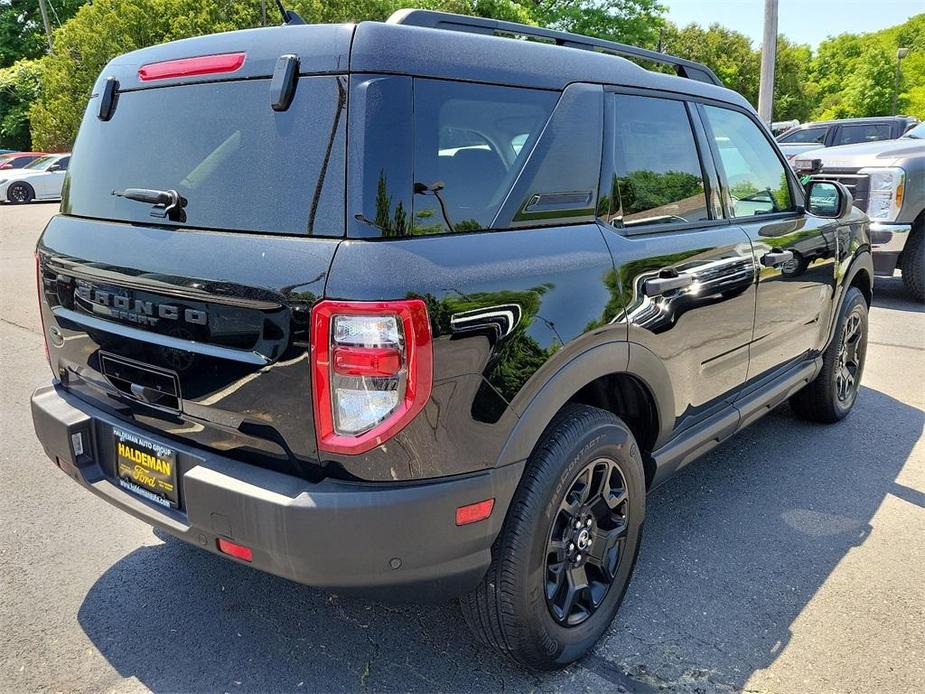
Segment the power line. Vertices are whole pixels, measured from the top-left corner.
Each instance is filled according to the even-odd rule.
[[[52,0],[46,0],[46,1],[54,16],[56,22],[59,27],[61,26],[61,22],[59,17],[51,1]]]
[[[47,11],[45,4],[45,0],[38,0],[41,14],[48,44],[50,52],[52,49],[52,38]]]

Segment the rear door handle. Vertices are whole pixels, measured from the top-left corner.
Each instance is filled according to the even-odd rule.
[[[693,282],[693,275],[686,273],[681,273],[674,276],[666,277],[661,277],[650,279],[645,282],[645,292],[647,296],[656,296],[672,290],[681,289],[690,286]]]
[[[768,267],[780,265],[793,260],[794,258],[794,252],[787,250],[789,251],[772,251],[765,254],[761,259],[762,264]]]

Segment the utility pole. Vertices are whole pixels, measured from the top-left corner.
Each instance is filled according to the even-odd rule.
[[[266,0],[261,0],[261,18],[262,24],[260,25],[265,27],[267,22],[266,5]]]
[[[893,94],[891,114],[895,116],[897,115],[898,105],[898,96],[900,88],[901,78],[901,62],[908,54],[910,48],[901,47],[897,49],[896,59],[897,58],[895,74],[895,81]]]
[[[759,116],[765,123],[770,124],[772,120],[776,54],[778,27],[778,0],[765,0],[764,26],[761,59],[758,112]]]
[[[50,52],[52,49],[52,38],[50,26],[45,3],[45,0],[39,0],[39,5],[43,22],[48,44]]]

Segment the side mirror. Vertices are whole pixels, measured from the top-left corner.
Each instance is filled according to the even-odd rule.
[[[49,172],[54,172],[62,170],[60,165],[58,164],[53,164],[46,170]]]
[[[814,180],[805,185],[806,201],[805,210],[810,214],[818,217],[835,219],[843,217],[848,214],[853,204],[852,194],[839,182]]]

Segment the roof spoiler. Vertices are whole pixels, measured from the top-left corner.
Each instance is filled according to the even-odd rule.
[[[583,49],[650,61],[673,66],[678,76],[720,86],[722,82],[710,68],[702,64],[655,51],[567,32],[557,31],[513,22],[417,9],[403,9],[395,12],[387,19],[387,23],[488,35],[512,35],[536,38],[560,46]]]

